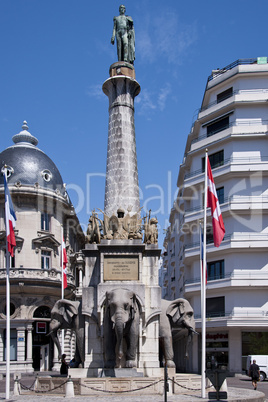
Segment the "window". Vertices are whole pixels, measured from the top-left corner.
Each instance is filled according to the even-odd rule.
[[[16,361],[17,359],[17,330],[15,329],[10,329],[10,360],[12,361]],[[4,361],[6,361],[6,328],[4,331]]]
[[[41,174],[43,178],[46,182],[49,182],[51,180],[52,176],[52,173],[48,170],[46,169],[42,171]]]
[[[48,213],[44,212],[42,213],[41,214],[41,230],[44,230],[49,231],[50,229],[50,217]]]
[[[15,313],[16,309],[15,305],[12,303],[10,303],[10,316],[11,316]],[[6,303],[3,310],[4,315],[6,316]]]
[[[209,159],[211,167],[211,169],[221,166],[224,164],[224,150],[222,150],[213,154],[209,155]],[[206,171],[205,170],[205,157],[203,157],[202,160],[202,172]]]
[[[221,187],[217,189],[216,190],[219,202],[219,204],[223,204],[224,202],[224,187]],[[210,232],[213,238],[212,227],[207,227],[207,238],[208,240],[208,235]],[[204,207],[204,192],[202,195],[202,210]],[[213,243],[213,239],[212,237],[212,241]],[[208,241],[207,242],[208,244]]]
[[[214,243],[213,228],[212,226],[207,226],[206,240],[206,244],[210,244]]]
[[[225,314],[225,297],[223,296],[221,297],[215,297],[206,299],[206,317],[217,317],[224,316]]]
[[[33,317],[36,318],[51,318],[51,311],[49,307],[45,306],[41,306],[37,308],[34,313]]]
[[[207,137],[211,136],[219,132],[224,130],[229,127],[229,116],[224,117],[224,118],[217,120],[211,124],[210,123],[207,127]]]
[[[216,189],[218,200],[219,200],[219,204],[225,203],[224,202],[224,187],[221,187]]]
[[[219,103],[227,99],[233,95],[233,87],[231,87],[226,90],[222,92],[217,95],[217,103]]]
[[[49,269],[51,266],[51,253],[50,251],[46,251],[42,250],[41,253],[41,268],[44,269]]]
[[[208,262],[207,265],[208,280],[212,280],[225,278],[224,277],[224,260],[220,260],[218,261]]]
[[[0,267],[2,264],[3,268],[6,268],[6,248],[3,248],[1,252],[1,257],[0,262],[1,260]],[[10,258],[10,268],[15,268],[15,252],[16,248],[15,246],[14,252],[14,256]],[[2,263],[3,261],[3,265]]]

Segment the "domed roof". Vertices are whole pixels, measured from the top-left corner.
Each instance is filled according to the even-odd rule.
[[[5,165],[7,168],[8,184],[37,186],[53,190],[58,190],[63,195],[67,194],[64,186],[62,178],[55,164],[44,152],[37,148],[38,140],[28,132],[27,122],[24,120],[21,132],[12,138],[15,145],[12,146],[0,153],[0,168],[2,172]],[[0,185],[4,185],[4,179],[2,173],[0,176]]]

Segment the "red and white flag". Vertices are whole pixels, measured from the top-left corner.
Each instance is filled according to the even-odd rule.
[[[14,254],[14,248],[16,245],[16,241],[15,236],[14,229],[16,225],[16,217],[9,190],[7,183],[6,176],[4,173],[4,179],[5,201],[5,208],[6,230],[6,234],[8,247],[8,251],[13,258]]]
[[[67,288],[67,261],[68,263],[67,256],[66,248],[65,244],[64,237],[62,237],[62,261],[63,279],[63,287],[64,289]]]
[[[215,247],[219,247],[224,237],[225,233],[225,229],[223,220],[220,208],[215,185],[212,174],[209,158],[207,156],[207,178],[208,182],[207,191],[207,206],[211,208],[211,209],[213,232],[214,243]]]

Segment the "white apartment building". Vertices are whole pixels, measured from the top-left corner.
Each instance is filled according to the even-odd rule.
[[[226,231],[224,239],[219,248],[214,247],[212,234],[208,232],[207,247],[207,263],[208,275],[206,309],[207,307],[206,337],[207,365],[213,356],[219,365],[227,367],[231,373],[242,373],[244,357],[249,354],[268,354],[267,340],[268,336],[268,138],[268,69],[267,58],[239,60],[222,69],[214,70],[208,79],[201,107],[187,139],[183,162],[180,167],[177,184],[179,188],[178,196],[170,215],[170,223],[164,243],[163,266],[165,271],[164,284],[164,292],[167,299],[183,297],[189,300],[195,311],[197,331],[201,333],[200,284],[200,255],[199,222],[203,220],[204,166],[205,149],[208,152]],[[201,358],[201,337],[195,336],[192,353],[192,361],[187,365],[190,370],[200,372]],[[179,349],[175,344],[177,367],[184,368]],[[211,226],[211,216],[207,224]]]

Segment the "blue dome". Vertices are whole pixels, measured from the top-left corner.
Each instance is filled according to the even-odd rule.
[[[66,193],[62,178],[54,162],[42,151],[36,147],[38,140],[28,132],[27,122],[25,121],[22,126],[23,130],[12,138],[15,144],[0,153],[0,169],[3,171],[5,165],[7,166],[8,176],[8,183],[10,184],[36,186],[52,190],[57,190],[64,196]],[[3,175],[0,175],[0,185],[4,184]]]

